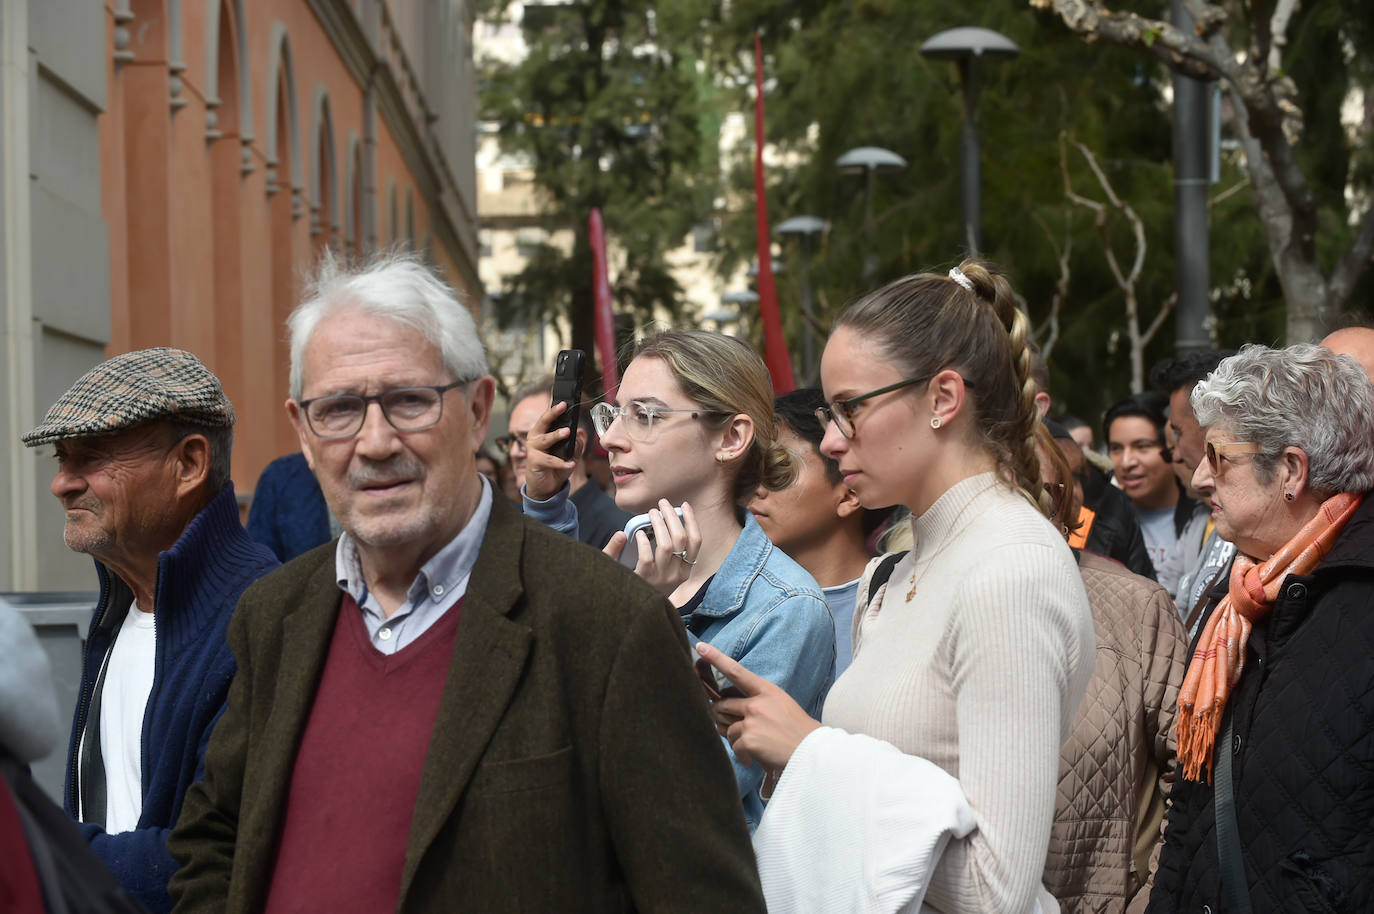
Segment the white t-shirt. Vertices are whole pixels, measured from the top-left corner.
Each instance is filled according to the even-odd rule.
[[[155,663],[155,614],[142,612],[136,602],[130,608],[116,638],[109,660],[101,697],[100,738],[107,790],[106,832],[112,834],[130,831],[137,827],[142,808],[141,769],[141,735],[146,706],[153,682]]]

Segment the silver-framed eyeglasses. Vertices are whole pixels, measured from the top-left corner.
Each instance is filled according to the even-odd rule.
[[[674,414],[689,414],[691,419],[706,417],[721,417],[728,414],[718,411],[699,409],[663,407],[634,400],[622,408],[603,401],[594,405],[590,413],[598,435],[604,437],[616,420],[620,419],[626,435],[632,440],[644,442],[649,440],[659,418]]]
[[[313,433],[322,439],[344,439],[354,437],[363,427],[369,405],[374,402],[378,404],[385,419],[396,430],[405,432],[425,430],[438,424],[442,418],[444,393],[467,384],[474,379],[466,379],[443,385],[403,387],[393,388],[374,395],[338,394],[300,401],[298,405]]]
[[[823,430],[832,422],[846,439],[853,438],[855,433],[854,419],[856,412],[855,405],[875,397],[928,381],[937,373],[906,379],[862,394],[847,398],[832,400],[827,405],[816,409],[815,414]],[[974,383],[964,378],[964,386],[968,388],[974,387]]]

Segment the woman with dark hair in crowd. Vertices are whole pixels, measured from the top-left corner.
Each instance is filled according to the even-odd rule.
[[[816,419],[815,412],[826,405],[820,389],[804,388],[776,397],[774,404],[780,439],[789,451],[797,468],[796,479],[783,490],[773,491],[761,484],[747,506],[769,539],[817,579],[835,619],[837,644],[837,676],[848,666],[852,656],[851,628],[860,578],[873,554],[868,544],[892,513],[892,509],[864,509],[854,492],[845,485],[835,461],[819,452],[824,430]]]
[[[1205,455],[1194,476],[1194,488],[1208,492],[1217,531],[1237,547],[1228,593],[1207,615],[1179,694],[1178,755],[1183,777],[1176,785],[1149,911],[1281,911],[1364,912],[1374,910],[1374,681],[1374,502],[1365,497],[1374,484],[1374,389],[1355,360],[1306,343],[1279,350],[1250,345],[1226,360],[1191,392],[1192,409],[1205,432]]]
[[[1092,671],[1095,639],[1086,596],[1070,549],[1039,507],[1045,496],[1034,446],[1038,424],[1026,320],[1005,277],[980,261],[966,261],[947,275],[921,274],[894,282],[854,303],[842,314],[822,356],[826,433],[821,447],[865,506],[905,505],[911,510],[916,549],[898,559],[876,559],[861,589],[852,665],[832,688],[819,723],[786,695],[710,647],[697,648],[748,696],[714,703],[717,722],[739,754],[785,770],[755,844],[770,909],[839,910],[881,900],[886,911],[924,903],[941,912],[1025,912],[1054,903],[1041,884],[1054,806],[1060,750]]]

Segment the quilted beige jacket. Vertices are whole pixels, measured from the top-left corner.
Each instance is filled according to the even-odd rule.
[[[1158,840],[1175,754],[1173,726],[1177,692],[1186,666],[1186,640],[1173,603],[1162,587],[1105,558],[1084,551],[1079,564],[1099,639],[1093,676],[1061,755],[1058,794],[1044,877],[1045,887],[1058,899],[1064,914],[1079,912],[1121,912],[1146,879],[1150,854]]]

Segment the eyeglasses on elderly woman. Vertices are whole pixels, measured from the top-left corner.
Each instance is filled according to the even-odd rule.
[[[1210,470],[1214,476],[1221,472],[1222,461],[1233,462],[1233,455],[1251,455],[1258,454],[1261,449],[1257,443],[1229,442],[1218,444],[1208,440],[1205,445],[1205,456]]]

